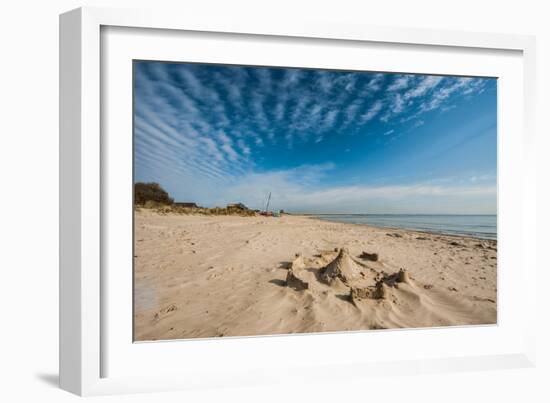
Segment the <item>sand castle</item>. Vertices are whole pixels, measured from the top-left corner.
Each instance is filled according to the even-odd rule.
[[[325,266],[318,269],[317,281],[332,287],[344,287],[349,288],[349,300],[356,305],[360,301],[366,299],[374,300],[387,298],[393,288],[398,288],[399,283],[412,285],[412,281],[408,273],[402,269],[395,273],[389,274],[375,269],[355,259],[349,252],[348,248],[340,248],[336,257]],[[299,291],[312,288],[311,277],[307,268],[306,259],[299,253],[295,260],[290,264],[287,275],[287,286]]]

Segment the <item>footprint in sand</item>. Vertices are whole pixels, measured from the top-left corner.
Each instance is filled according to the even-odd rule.
[[[161,310],[154,314],[154,318],[156,321],[160,320],[172,312],[176,311],[178,309],[176,304],[171,304],[167,306],[161,309]]]

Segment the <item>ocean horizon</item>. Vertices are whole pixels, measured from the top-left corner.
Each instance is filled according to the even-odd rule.
[[[449,235],[465,236],[484,239],[497,239],[497,215],[475,214],[313,214],[305,213],[304,215],[312,216],[323,220],[336,222],[371,225],[376,227],[395,228]]]

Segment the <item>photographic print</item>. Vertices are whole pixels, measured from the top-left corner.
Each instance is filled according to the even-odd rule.
[[[134,341],[352,331],[494,324],[497,320],[497,78],[273,67],[199,64],[137,60],[133,62]]]

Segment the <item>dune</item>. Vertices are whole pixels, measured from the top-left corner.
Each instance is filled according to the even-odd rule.
[[[496,324],[496,259],[497,249],[495,241],[431,234],[361,225],[327,222],[308,217],[294,216],[271,217],[203,216],[168,214],[162,215],[144,209],[135,213],[135,340],[153,340],[380,329],[489,324]]]

